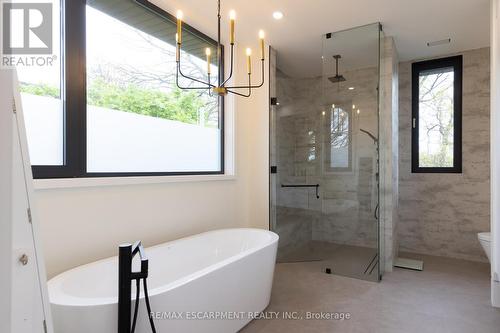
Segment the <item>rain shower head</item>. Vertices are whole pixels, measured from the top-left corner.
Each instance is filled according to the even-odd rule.
[[[339,63],[338,65],[339,60],[341,57],[341,55],[334,55],[333,58],[335,59],[336,65],[336,75],[328,78],[332,83],[338,83],[346,81],[345,77],[343,75],[339,75]]]

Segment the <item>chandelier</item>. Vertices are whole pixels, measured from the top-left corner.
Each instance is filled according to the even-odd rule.
[[[183,90],[208,90],[210,96],[215,95],[224,96],[229,93],[244,97],[250,97],[253,89],[262,87],[264,83],[264,62],[265,58],[264,51],[264,31],[259,30],[261,69],[262,67],[261,80],[260,84],[252,84],[252,58],[251,60],[252,51],[250,48],[246,48],[247,66],[248,84],[227,86],[228,82],[233,76],[234,47],[235,37],[235,22],[236,14],[234,10],[230,11],[230,69],[229,77],[224,80],[222,77],[223,55],[221,41],[221,25],[220,0],[218,0],[218,9],[217,13],[218,21],[217,53],[217,61],[219,72],[217,76],[217,82],[212,82],[211,77],[211,59],[212,53],[210,48],[205,49],[207,65],[207,81],[191,77],[182,72],[181,59],[182,35],[183,14],[180,10],[177,12],[176,57],[176,86]],[[198,86],[190,87],[184,87],[179,84],[179,76],[194,82]]]

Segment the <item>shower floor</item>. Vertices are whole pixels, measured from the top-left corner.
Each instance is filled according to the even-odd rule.
[[[378,281],[378,254],[376,248],[372,248],[348,245],[319,241],[311,241],[301,246],[285,247],[278,249],[277,263],[307,262],[312,261],[321,261],[322,270],[330,269],[332,274],[372,281]]]

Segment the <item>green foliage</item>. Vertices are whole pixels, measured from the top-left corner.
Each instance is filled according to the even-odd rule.
[[[22,83],[21,82],[20,87],[21,92],[39,96],[46,96],[55,98],[59,98],[60,94],[59,88],[45,84],[32,84]]]
[[[121,86],[115,83],[110,83],[100,79],[94,79],[89,84],[87,94],[87,103],[90,105],[149,116],[193,124],[197,124],[199,119],[199,111],[205,107],[206,103],[203,99],[194,92],[185,92],[175,87],[170,92],[164,92],[159,90],[147,89],[131,84],[125,86]],[[22,92],[40,96],[59,98],[59,89],[55,87],[44,84],[35,85],[22,83],[21,88]]]
[[[446,146],[437,154],[428,154],[424,152],[420,152],[419,157],[419,165],[422,167],[453,167],[453,154],[448,151],[453,147]]]
[[[111,83],[106,82],[100,79],[95,79],[89,86],[87,94],[87,98],[88,104],[101,107],[166,119],[180,121],[185,123],[196,124],[198,121],[198,111],[205,105],[204,101],[193,92],[185,92],[175,88],[167,93],[158,90],[146,89],[130,84],[124,87]]]

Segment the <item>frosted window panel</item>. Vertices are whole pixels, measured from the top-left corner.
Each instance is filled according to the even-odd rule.
[[[64,141],[64,114],[61,100],[55,98],[44,96],[39,96],[27,93],[21,94],[26,126],[29,149],[30,159],[32,165],[64,165],[63,155]]]
[[[334,168],[348,168],[349,166],[349,146],[337,147],[332,146],[331,149],[331,167]],[[345,139],[348,140],[348,138]]]
[[[219,170],[221,166],[219,156],[221,156],[220,147],[221,131],[216,128],[210,128],[174,121],[97,107],[88,107],[88,160],[89,172],[177,172]]]
[[[53,50],[52,65],[36,66],[20,66],[16,68],[20,85],[21,97],[25,120],[31,165],[64,165],[64,134],[65,130],[64,121],[64,112],[61,84],[62,80],[61,59],[61,50],[60,5],[59,1],[53,1]]]

